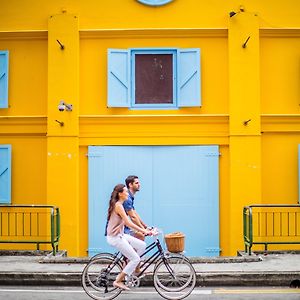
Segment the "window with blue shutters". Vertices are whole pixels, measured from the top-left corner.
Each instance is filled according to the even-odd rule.
[[[9,56],[8,51],[0,51],[0,108],[8,108],[8,58]]]
[[[0,145],[0,203],[4,204],[10,204],[11,202],[11,145]]]
[[[200,49],[196,48],[192,49],[179,49],[175,48],[165,49],[137,49],[108,49],[108,107],[124,107],[140,109],[161,109],[166,108],[170,109],[175,108],[186,107],[201,106],[201,98]]]

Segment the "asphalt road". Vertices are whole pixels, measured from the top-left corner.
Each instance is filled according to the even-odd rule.
[[[195,288],[192,295],[186,298],[188,300],[227,300],[232,299],[236,300],[240,299],[253,300],[277,300],[281,299],[288,300],[300,300],[300,289],[295,289],[275,287],[217,287],[215,288]],[[17,286],[0,286],[0,299],[11,300],[36,300],[34,299],[43,300],[88,300],[90,299],[80,287],[57,287]],[[129,292],[123,293],[116,299],[121,300],[135,300],[139,299],[148,300],[154,300],[163,299],[157,293],[154,288],[138,288]]]

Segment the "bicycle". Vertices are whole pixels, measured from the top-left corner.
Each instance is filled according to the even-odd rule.
[[[145,272],[149,267],[154,265],[153,274],[153,278],[154,286],[159,295],[168,300],[183,299],[190,295],[196,284],[196,274],[194,269],[188,258],[182,254],[169,253],[164,251],[157,234],[153,236],[154,240],[151,244],[147,246],[145,251],[141,256],[141,258],[145,257],[149,252],[156,248],[155,252],[145,260],[141,260],[140,271],[138,274],[127,276],[125,284],[131,288],[140,286],[140,279],[145,276]],[[108,253],[100,253],[91,258],[89,262],[85,267],[82,273],[81,278],[82,286],[86,293],[92,298],[96,300],[111,300],[118,296],[123,291],[113,286],[116,277],[122,270],[126,259],[119,251],[114,254]]]

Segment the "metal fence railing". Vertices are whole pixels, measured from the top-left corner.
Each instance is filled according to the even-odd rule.
[[[51,244],[53,251],[54,256],[58,250],[58,247],[60,235],[60,217],[59,208],[57,207],[45,205],[0,205],[0,243],[17,243],[36,244],[37,250],[40,250],[40,244]]]
[[[273,244],[300,244],[300,205],[273,205],[252,205],[244,207],[243,212],[243,232],[244,236],[245,252],[251,255],[251,249],[254,244],[259,244],[264,245],[264,250],[268,252],[268,245]]]

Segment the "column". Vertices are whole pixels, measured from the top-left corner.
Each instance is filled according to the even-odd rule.
[[[244,249],[243,238],[242,208],[247,205],[261,202],[261,142],[260,109],[260,88],[259,65],[259,34],[258,19],[254,13],[248,13],[243,7],[239,12],[229,19],[228,47],[229,51],[229,86],[230,142],[229,148],[230,154],[230,219],[229,233],[230,255],[236,255],[236,251]]]
[[[79,145],[78,138],[79,126],[78,122],[79,104],[79,40],[78,17],[64,12],[61,14],[49,16],[48,29],[48,101],[47,140],[47,203],[50,205],[55,205],[60,208],[61,218],[61,236],[59,248],[68,250],[68,255],[77,256],[79,252],[79,213],[78,209],[79,205]],[[58,107],[61,101],[64,102],[65,106]]]

